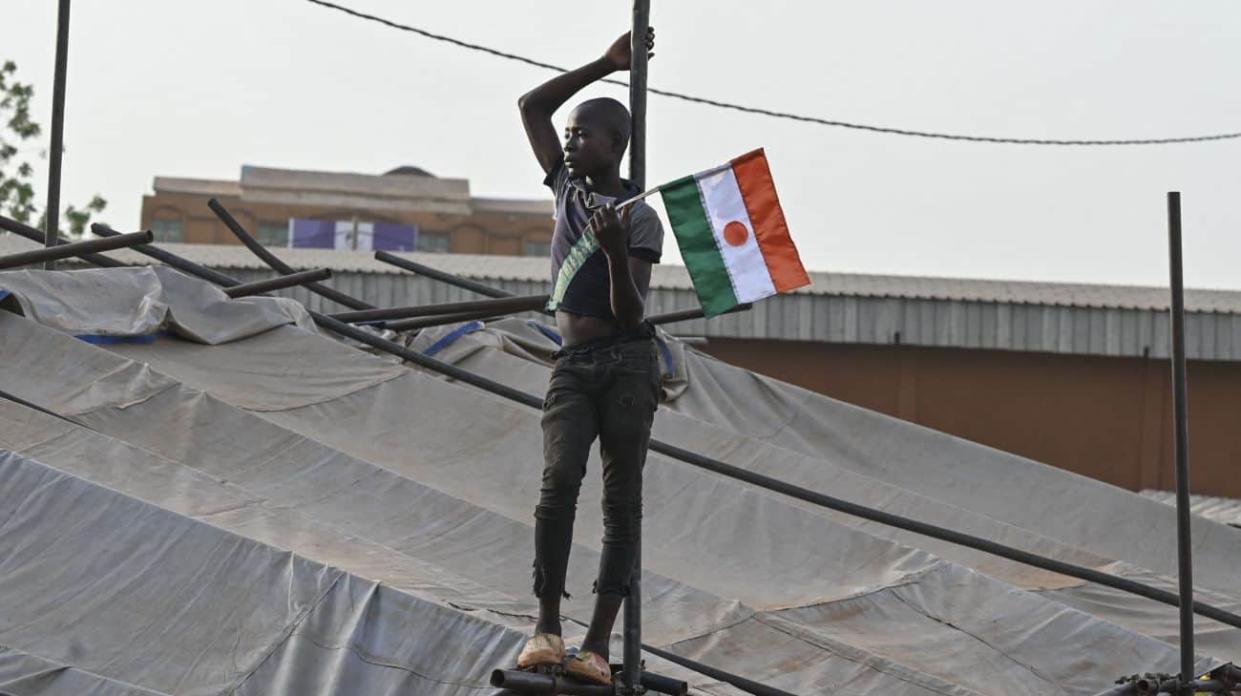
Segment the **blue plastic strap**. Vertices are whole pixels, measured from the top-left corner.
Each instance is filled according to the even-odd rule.
[[[664,339],[657,336],[656,342],[665,365],[664,375],[669,377],[675,374],[673,356]]]
[[[463,336],[481,329],[485,326],[482,321],[475,320],[461,325],[439,339],[422,352],[427,356],[433,356]]]
[[[88,343],[96,345],[135,344],[149,344],[154,342],[158,339],[169,335],[168,332],[161,331],[152,334],[129,336],[99,335],[93,335],[89,334],[77,335],[76,338]]]
[[[528,325],[536,329],[559,346],[563,346],[563,340],[559,333],[542,323],[531,319],[527,320]]]

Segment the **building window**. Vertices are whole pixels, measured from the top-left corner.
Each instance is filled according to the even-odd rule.
[[[282,247],[287,247],[289,238],[289,226],[287,222],[269,221],[259,221],[256,231],[256,238],[263,246]]]
[[[533,241],[527,240],[523,242],[523,255],[537,257],[550,257],[551,245],[549,241]]]
[[[415,241],[415,250],[424,252],[445,253],[449,251],[449,235],[445,234],[425,233],[419,232]]]
[[[152,222],[151,232],[152,230],[155,242],[181,242],[183,238],[183,225],[181,220],[161,219],[155,219]]]

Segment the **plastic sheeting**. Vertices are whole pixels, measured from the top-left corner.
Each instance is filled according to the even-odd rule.
[[[28,483],[0,488],[0,545],[20,543],[24,554],[0,563],[0,603],[33,608],[0,619],[0,682],[36,684],[16,693],[70,693],[69,680],[92,680],[123,693],[476,693],[488,668],[511,664],[535,607],[529,594],[533,512],[541,464],[538,413],[482,392],[393,364],[286,321],[261,332],[207,346],[187,331],[146,344],[91,345],[72,337],[90,324],[59,325],[57,304],[74,304],[72,273],[32,273],[41,281],[12,291],[46,310],[24,317],[0,313],[3,390],[75,421],[68,422],[0,400],[0,475]],[[1175,610],[788,500],[654,455],[646,479],[644,637],[661,647],[796,693],[923,694],[1094,694],[1123,673],[1176,669]],[[657,416],[657,437],[737,464],[871,505],[1148,581],[1169,582],[1158,548],[1167,510],[1142,507],[1137,496],[765,380],[678,347],[674,398]],[[438,354],[536,393],[546,384],[548,338],[515,330],[464,335]],[[576,635],[588,617],[601,531],[598,483],[583,489],[565,613]],[[1232,553],[1198,571],[1208,601],[1236,606],[1237,530],[1198,526],[1198,557]],[[157,288],[172,318],[189,317],[218,299],[182,277]],[[1241,655],[1241,631],[1203,623],[1202,668]],[[39,579],[66,559],[74,561],[44,591],[58,599],[55,624],[36,625]],[[1102,508],[1049,522],[1047,505],[1027,495],[1033,485],[1073,496],[1049,502],[1057,511]],[[968,479],[974,496],[992,493],[1008,506],[957,495],[937,477]],[[123,325],[137,309],[109,305],[99,324]],[[732,693],[702,676],[687,675],[700,693]],[[65,685],[34,683],[53,664]],[[1025,481],[1019,505],[1005,487]],[[680,673],[647,657],[660,672]],[[0,289],[17,286],[0,273]]]

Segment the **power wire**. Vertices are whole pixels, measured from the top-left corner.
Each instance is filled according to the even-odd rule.
[[[1241,132],[1196,136],[1142,139],[1059,139],[994,137],[914,130],[871,125],[796,114],[694,96],[683,93],[647,87],[648,92],[673,99],[730,110],[782,119],[878,133],[933,139],[986,143],[1055,146],[1117,146],[1181,144],[1224,140],[1241,138]],[[313,4],[339,11],[358,18],[379,23],[392,28],[497,57],[556,72],[566,72],[563,67],[451,37],[365,13],[324,0],[306,0]],[[605,83],[628,87],[628,82],[604,78]]]

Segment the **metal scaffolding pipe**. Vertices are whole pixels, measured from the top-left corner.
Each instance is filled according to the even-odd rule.
[[[652,439],[650,449],[694,466],[829,509],[987,553],[1028,565],[1145,597],[1170,606],[1178,606],[1179,598],[1177,594],[1089,568],[1060,561],[952,530],[896,515],[812,491]],[[532,408],[541,409],[543,399],[448,363],[424,355],[362,329],[317,312],[310,312],[311,317],[319,326],[427,369]],[[1193,607],[1195,613],[1233,627],[1241,628],[1241,616],[1195,600]],[[715,669],[678,657],[682,664],[704,674]],[[648,646],[652,653],[671,660],[675,657],[668,653],[662,654]],[[240,283],[225,276],[231,286]],[[186,266],[202,268],[182,259]],[[208,276],[190,273],[209,280]]]
[[[304,285],[316,281],[329,279],[333,273],[327,269],[314,269],[290,274],[229,287],[225,291],[231,299],[255,295],[277,290]]]
[[[554,675],[516,670],[507,670],[497,669],[492,672],[490,679],[491,685],[503,689],[509,694],[553,694],[614,696],[617,692],[615,686],[585,684]],[[642,671],[639,676],[639,682],[647,691],[672,696],[685,696],[688,692],[688,683],[649,672]]]
[[[380,324],[383,328],[398,332],[418,330],[434,327],[472,321],[490,321],[506,317],[510,315],[484,311],[440,315],[423,318],[416,318],[386,322]]]
[[[1171,304],[1171,350],[1173,402],[1177,526],[1178,579],[1180,599],[1180,622],[1181,681],[1192,680],[1194,668],[1194,633],[1192,605],[1193,601],[1190,487],[1188,452],[1187,403],[1185,342],[1185,326],[1183,289],[1180,192],[1167,192]]]
[[[274,255],[245,230],[224,206],[215,197],[208,200],[208,206],[216,215],[241,242],[269,266],[283,275],[290,275],[297,271]],[[374,309],[373,305],[318,283],[313,282],[305,284],[306,289],[327,299],[355,310]]]
[[[478,282],[460,277],[384,251],[376,251],[374,257],[377,260],[413,273],[421,275],[492,298],[502,298],[513,297],[514,293],[507,292]]]
[[[90,240],[50,246],[0,257],[0,270],[46,262],[92,253],[131,247],[151,242],[153,238],[151,231],[132,233],[111,238]]]
[[[59,234],[60,195],[61,191],[64,127],[70,16],[70,0],[60,0],[59,3],[53,89],[53,102],[49,159],[47,201],[45,211],[45,247],[49,249],[57,245]],[[65,257],[46,257],[44,270],[54,270],[54,259]]]
[[[789,692],[741,677],[695,661],[656,647],[643,643],[643,649],[665,660],[700,673],[711,678],[727,683],[741,690],[756,696],[798,696]]]
[[[640,190],[645,188],[646,158],[646,120],[648,57],[646,38],[649,24],[650,0],[633,0],[630,42],[629,106],[631,117],[629,157],[630,181]],[[623,605],[623,680],[626,687],[632,691],[639,683],[641,641],[642,549],[642,532],[640,518],[634,537],[634,563],[629,583],[629,590]]]
[[[238,286],[240,282],[228,276],[195,263],[150,244],[134,246],[131,250],[159,261],[165,265],[225,287]],[[98,236],[105,237],[115,237],[122,234],[101,223],[95,223],[91,225],[92,233]]]
[[[531,694],[551,696],[557,694],[564,694],[572,696],[615,696],[616,692],[613,686],[586,684],[568,680],[559,676],[514,670],[505,670],[497,669],[492,672],[490,682],[492,686],[523,694]]]
[[[47,246],[46,237],[42,231],[13,219],[0,216],[0,228],[18,235],[43,246]],[[112,258],[96,254],[78,254],[78,258],[100,267],[123,267],[127,265]],[[62,237],[57,236],[54,242],[55,245],[64,245],[72,242]]]
[[[333,318],[352,323],[370,322],[453,314],[485,312],[500,315],[541,309],[547,303],[548,295],[535,295],[484,300],[364,310],[331,314]]]
[[[693,309],[682,310],[661,314],[651,316],[647,318],[648,322],[654,325],[661,325],[696,319],[701,319],[705,317],[705,311],[701,307]],[[746,311],[752,309],[752,304],[745,303],[728,310],[717,316]]]

